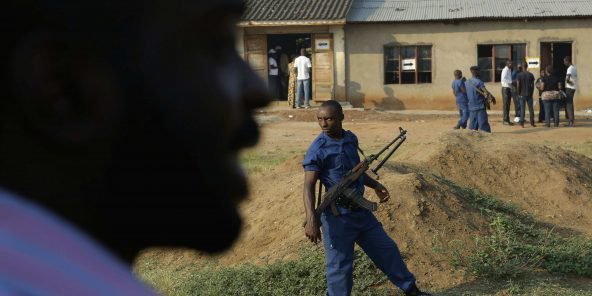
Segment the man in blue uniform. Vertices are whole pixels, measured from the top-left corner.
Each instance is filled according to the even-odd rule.
[[[486,111],[485,102],[486,99],[484,95],[488,95],[488,91],[485,89],[485,85],[480,79],[480,68],[477,66],[473,66],[469,69],[471,70],[472,78],[468,80],[465,84],[468,101],[468,106],[470,114],[470,124],[469,128],[473,130],[479,130],[487,132],[492,132],[488,121],[488,116]]]
[[[371,212],[342,200],[336,203],[338,215],[333,214],[330,207],[319,217],[314,213],[315,185],[318,179],[327,189],[339,182],[347,172],[360,162],[357,137],[350,131],[343,130],[342,123],[344,116],[341,105],[335,101],[331,100],[323,103],[317,114],[318,122],[323,132],[312,142],[303,162],[305,172],[304,201],[306,216],[305,234],[312,242],[316,243],[321,240],[321,228],[326,257],[327,295],[335,296],[350,295],[353,283],[352,275],[353,271],[354,243],[358,244],[381,270],[386,274],[390,281],[404,291],[408,295],[431,295],[421,291],[416,287],[414,275],[409,272],[394,241],[387,235],[382,226]],[[382,184],[366,175],[364,175],[351,185],[360,192],[364,193],[364,185],[374,189],[382,204],[391,198],[388,191]]]
[[[460,70],[454,70],[454,76],[455,78],[452,83],[452,87],[453,93],[456,99],[456,103],[459,110],[460,118],[457,124],[454,129],[466,128],[469,117],[468,103],[465,86],[464,79]]]

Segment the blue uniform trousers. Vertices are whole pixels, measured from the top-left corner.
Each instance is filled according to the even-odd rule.
[[[459,106],[459,112],[460,118],[457,124],[458,127],[463,129],[467,127],[467,122],[469,119],[469,112],[468,108],[460,108]]]
[[[351,294],[353,283],[353,277],[354,242],[358,244],[375,264],[388,278],[391,282],[404,291],[409,290],[415,283],[415,277],[408,270],[395,243],[386,233],[381,224],[370,211],[360,210],[337,216],[325,212],[321,215],[323,242],[325,251],[326,261],[327,295],[332,296],[347,296]]]
[[[488,117],[487,113],[485,109],[480,109],[478,110],[471,110],[470,113],[470,124],[469,128],[472,130],[479,130],[487,132],[491,132],[491,130],[490,126],[488,122]]]

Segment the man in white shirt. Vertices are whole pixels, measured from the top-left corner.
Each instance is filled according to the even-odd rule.
[[[566,56],[564,59],[564,64],[568,67],[566,75],[565,88],[567,96],[566,101],[566,111],[568,118],[568,122],[567,127],[573,127],[574,123],[574,108],[573,101],[577,86],[577,72],[576,68],[572,63],[571,56]]]
[[[502,70],[501,79],[502,88],[503,106],[503,124],[506,125],[514,125],[509,119],[510,106],[511,102],[512,94],[512,68],[513,64],[511,60],[506,61],[506,67]]]
[[[302,93],[304,93],[305,101],[305,105],[307,109],[310,108],[310,73],[312,66],[310,59],[305,55],[306,51],[303,47],[300,51],[300,56],[295,60],[294,64],[294,68],[297,68],[297,79],[296,98],[296,102],[297,108],[302,108],[301,102]]]
[[[268,65],[269,69],[268,78],[269,89],[271,96],[272,100],[277,100],[279,97],[279,70],[276,51],[272,48],[269,52]]]

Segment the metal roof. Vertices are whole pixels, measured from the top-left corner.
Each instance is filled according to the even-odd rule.
[[[351,4],[352,0],[246,0],[245,3],[246,10],[241,19],[242,23],[251,21],[258,22],[291,21],[316,21],[339,20],[344,21]]]
[[[477,19],[532,18],[574,17],[592,16],[592,0],[407,0],[354,0],[347,18],[347,22],[401,22],[447,20]]]

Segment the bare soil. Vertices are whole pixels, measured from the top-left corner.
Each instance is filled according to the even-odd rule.
[[[492,134],[463,130],[452,130],[457,117],[444,114],[404,114],[372,111],[346,110],[345,128],[357,134],[362,148],[368,153],[374,152],[397,135],[399,125],[408,131],[408,139],[384,168],[380,180],[391,192],[392,200],[380,206],[376,214],[386,230],[397,242],[410,268],[418,278],[419,282],[431,287],[445,289],[463,283],[463,272],[453,268],[448,257],[435,249],[454,241],[469,244],[473,235],[488,234],[488,222],[483,215],[458,198],[444,180],[449,180],[460,186],[472,188],[516,205],[544,223],[556,226],[557,231],[592,237],[592,119],[579,117],[575,128],[544,128],[542,124],[534,128],[501,125],[501,116],[491,115]],[[301,165],[304,153],[310,143],[319,133],[314,110],[261,112],[258,116],[264,132],[260,145],[245,153],[263,161],[269,158],[279,159],[278,164],[262,169],[249,171],[251,194],[249,200],[240,206],[245,221],[242,236],[231,250],[215,259],[220,265],[233,265],[247,262],[260,263],[281,259],[297,259],[301,248],[310,247],[311,243],[306,241],[302,226],[304,215],[302,200],[303,171]],[[139,260],[147,258],[156,259],[165,264],[173,264],[177,260],[203,260],[202,255],[193,251],[152,249],[143,253]],[[588,151],[588,156],[573,151]],[[374,199],[373,193],[367,195]]]

